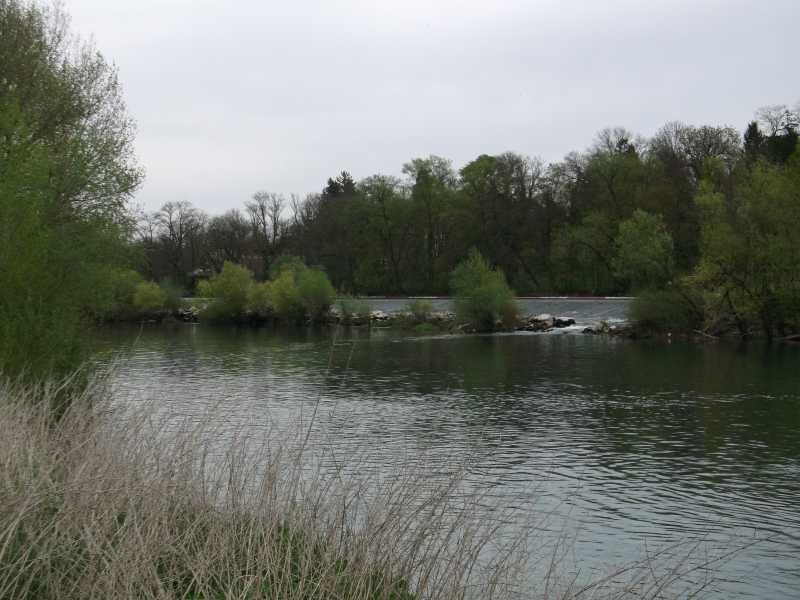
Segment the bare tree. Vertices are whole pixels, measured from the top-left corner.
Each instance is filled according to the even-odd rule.
[[[290,207],[292,214],[292,218],[291,222],[293,227],[306,227],[311,225],[317,217],[319,211],[320,201],[320,194],[313,193],[308,195],[302,200],[298,195],[294,194],[290,197]]]
[[[210,219],[206,234],[207,240],[207,249],[206,256],[215,270],[221,270],[226,260],[240,264],[245,262],[247,247],[251,239],[251,225],[239,210],[233,209],[223,215],[214,217]]]
[[[136,234],[140,242],[148,247],[152,247],[157,243],[160,223],[160,216],[158,212],[149,212],[139,209],[135,213],[136,221]]]
[[[263,261],[263,267],[266,271],[267,266],[278,252],[286,225],[282,217],[286,200],[284,196],[273,192],[259,191],[253,194],[252,201],[245,204],[259,252]]]
[[[709,158],[717,158],[731,169],[741,155],[742,149],[740,133],[730,127],[705,126],[697,127],[677,122],[671,122],[661,128],[650,142],[650,150],[663,162],[676,161],[686,168],[694,186],[703,177],[705,161]]]
[[[176,275],[182,279],[196,266],[199,252],[198,243],[198,236],[202,231],[207,219],[206,215],[194,207],[188,201],[177,201],[164,204],[158,214],[158,221],[161,229],[160,236],[161,241],[167,248],[171,263]]]
[[[768,135],[773,136],[781,135],[796,130],[800,127],[800,103],[796,110],[791,110],[785,105],[774,105],[762,107],[756,111],[756,116],[759,122],[764,128]]]

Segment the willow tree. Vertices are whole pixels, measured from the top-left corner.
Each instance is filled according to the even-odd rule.
[[[752,326],[759,326],[766,337],[798,330],[800,324],[800,238],[797,234],[797,225],[800,221],[800,156],[796,155],[785,165],[776,165],[760,162],[740,175],[734,190],[726,196],[710,177],[701,186],[698,201],[703,210],[702,258],[691,280],[705,292],[712,321],[733,319],[743,335],[750,333]]]
[[[69,34],[66,17],[61,11],[18,0],[0,0],[0,370],[33,374],[70,369],[80,357],[81,322],[88,312],[98,309],[109,296],[104,283],[111,279],[108,275],[125,252],[122,240],[128,228],[127,203],[143,178],[133,154],[134,125],[126,112],[115,69],[93,48]]]

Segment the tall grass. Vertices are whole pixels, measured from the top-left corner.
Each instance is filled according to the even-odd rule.
[[[236,431],[217,436],[207,421],[181,422],[159,417],[155,405],[134,409],[113,405],[104,381],[96,381],[72,397],[68,408],[54,416],[51,399],[64,396],[57,384],[23,385],[0,381],[0,598],[304,599],[391,600],[532,597],[521,574],[529,572],[524,560],[531,549],[525,528],[511,528],[519,534],[508,536],[506,515],[485,519],[485,499],[468,487],[463,470],[386,471],[364,476],[356,463],[333,468],[311,458],[308,424],[293,435],[270,436],[264,444]],[[578,578],[558,571],[564,554],[562,545],[544,565],[542,598],[663,597],[665,587],[687,572],[682,566],[665,570],[648,563],[612,573],[614,582],[632,572],[625,585],[607,586],[611,578],[578,585]]]
[[[435,484],[410,473],[371,479],[314,467],[303,457],[307,440],[302,436],[261,445],[241,435],[230,445],[216,443],[203,422],[186,427],[154,420],[152,406],[143,411],[115,409],[102,386],[96,383],[71,399],[70,407],[55,421],[48,400],[59,395],[57,385],[22,386],[0,383],[0,598],[335,598],[358,599],[462,598],[469,589],[486,598],[502,596],[503,575],[512,565],[507,554],[497,553],[492,561],[480,565],[479,554],[492,540],[497,526],[470,522],[470,502],[454,512],[458,479],[448,478]],[[477,574],[489,569],[493,573],[476,589]]]

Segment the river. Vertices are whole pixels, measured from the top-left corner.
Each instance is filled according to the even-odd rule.
[[[547,515],[553,536],[568,532],[575,568],[600,574],[676,543],[712,559],[740,549],[712,567],[713,582],[702,592],[702,598],[791,598],[800,596],[800,345],[724,342],[706,345],[628,340],[580,334],[581,327],[594,321],[624,319],[626,300],[525,299],[525,310],[574,317],[577,327],[545,334],[450,335],[419,337],[385,329],[296,330],[252,329],[185,324],[106,329],[99,335],[104,357],[118,356],[113,389],[122,400],[155,399],[164,410],[178,415],[200,414],[210,406],[222,406],[227,419],[245,424],[264,414],[276,423],[289,422],[310,405],[320,403],[314,431],[344,455],[356,445],[373,447],[372,462],[403,455],[413,461],[415,451],[461,447],[466,443],[478,450],[469,476],[498,502],[513,506],[531,506]],[[374,307],[396,311],[403,301],[374,300]]]

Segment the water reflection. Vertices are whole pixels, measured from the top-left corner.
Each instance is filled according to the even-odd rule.
[[[155,398],[174,414],[200,414],[206,406],[221,404],[230,421],[284,424],[320,403],[312,439],[330,444],[337,457],[369,444],[374,468],[403,456],[412,461],[419,450],[477,449],[479,458],[470,476],[499,503],[523,506],[534,496],[539,509],[552,516],[554,531],[574,530],[576,560],[600,569],[641,557],[643,545],[667,544],[695,535],[703,535],[709,552],[721,552],[746,539],[771,538],[739,553],[720,569],[721,582],[709,593],[718,597],[790,597],[800,586],[800,452],[800,347],[784,345],[701,345],[650,343],[577,335],[529,335],[405,337],[389,330],[260,330],[178,325],[174,327],[105,330],[99,343],[106,356],[123,351],[116,379],[117,393],[126,399]]]

